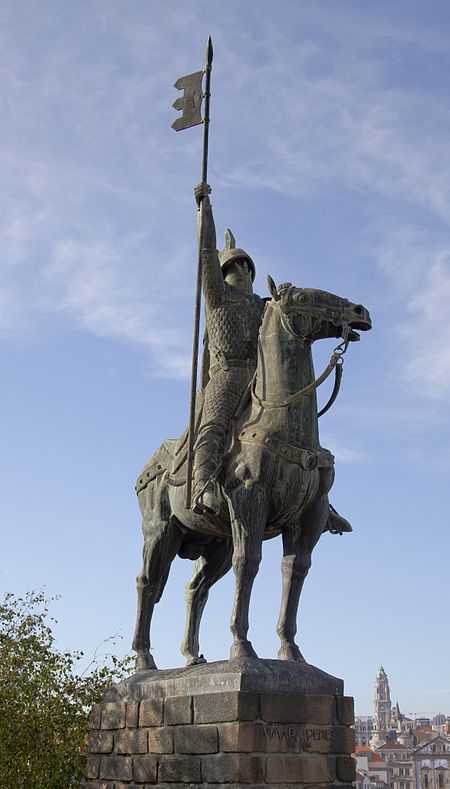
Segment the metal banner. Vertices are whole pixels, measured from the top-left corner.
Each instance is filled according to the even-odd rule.
[[[177,110],[182,110],[182,115],[174,121],[171,127],[176,131],[181,130],[203,123],[201,112],[201,105],[203,97],[202,83],[204,71],[199,71],[192,74],[181,77],[173,84],[176,89],[185,91],[183,96],[176,99],[172,106]]]

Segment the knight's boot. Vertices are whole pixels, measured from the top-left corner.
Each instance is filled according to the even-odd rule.
[[[217,476],[221,467],[223,452],[223,430],[216,425],[210,425],[199,434],[194,450],[193,487],[193,511],[199,514],[204,513],[217,515],[220,511],[221,503]]]
[[[351,532],[353,531],[352,527],[348,521],[339,514],[331,504],[329,504],[329,513],[327,526],[326,528],[333,534],[339,534],[341,535],[345,532]]]

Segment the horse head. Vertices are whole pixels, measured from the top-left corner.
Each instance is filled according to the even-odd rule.
[[[360,340],[357,331],[366,331],[371,329],[372,325],[370,313],[363,305],[353,303],[346,299],[326,291],[308,288],[298,288],[289,283],[283,284],[277,288],[272,278],[268,276],[268,287],[273,299],[268,303],[280,310],[283,326],[287,332],[299,339],[311,342],[321,338],[341,337],[348,341]]]

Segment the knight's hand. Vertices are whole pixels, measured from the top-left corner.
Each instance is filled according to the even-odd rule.
[[[360,336],[356,331],[352,330],[349,331],[348,338],[349,342],[355,342],[360,340]]]
[[[211,188],[206,182],[200,182],[194,189],[194,195],[196,203],[199,208],[201,202],[206,198],[208,198],[208,196],[211,192]]]

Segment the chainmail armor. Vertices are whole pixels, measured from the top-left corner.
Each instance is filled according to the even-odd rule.
[[[263,300],[257,294],[245,294],[224,281],[217,250],[205,250],[203,257],[203,280],[210,361],[209,370],[210,378],[204,390],[203,412],[194,450],[194,501],[207,484],[214,484],[222,462],[225,439],[243,394],[253,376],[256,366],[258,337],[264,306]],[[241,366],[233,366],[233,361],[249,362]]]

